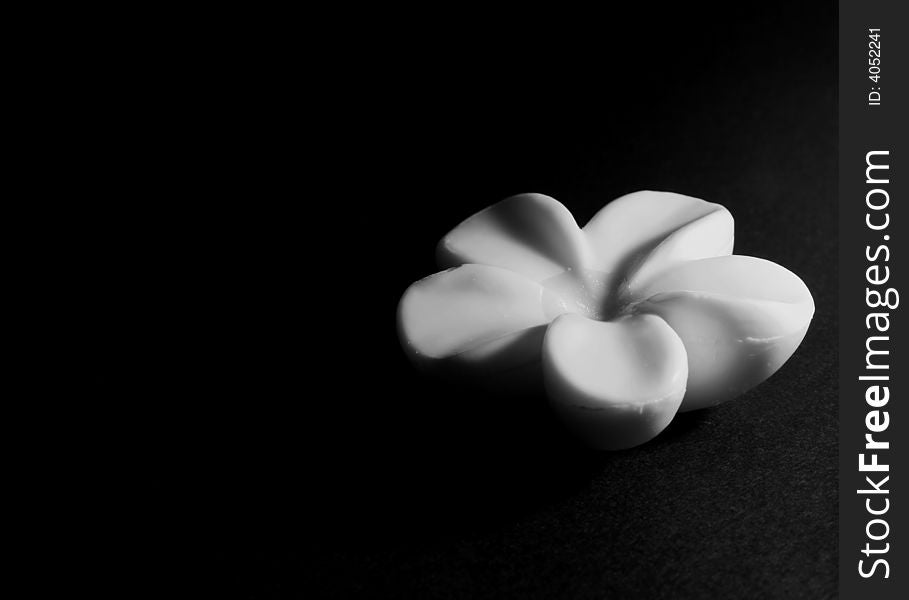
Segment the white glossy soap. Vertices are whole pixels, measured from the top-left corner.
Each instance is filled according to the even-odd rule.
[[[635,192],[609,203],[581,230],[565,207],[547,195],[527,194],[511,197],[470,217],[444,237],[436,250],[440,265],[448,269],[419,281],[408,288],[398,306],[400,340],[415,363],[430,370],[488,382],[519,369],[540,368],[555,413],[584,441],[595,448],[614,449],[641,444],[657,435],[679,410],[702,408],[730,400],[769,377],[793,354],[803,338],[815,310],[811,294],[800,278],[777,264],[757,258],[731,255],[734,237],[733,217],[722,206],[672,192]]]

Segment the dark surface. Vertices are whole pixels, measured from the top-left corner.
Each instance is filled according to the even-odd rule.
[[[243,597],[818,598],[835,596],[837,567],[836,190],[835,7],[829,2],[810,8],[740,8],[734,15],[648,7],[640,13],[590,17],[563,28],[547,18],[479,27],[477,18],[413,30],[401,26],[368,34],[363,49],[332,71],[331,110],[306,116],[332,134],[322,151],[320,188],[306,174],[288,190],[271,189],[269,175],[294,165],[262,166],[256,195],[235,211],[222,206],[206,224],[221,245],[199,247],[181,277],[201,297],[180,305],[186,323],[174,357],[154,363],[181,383],[158,400],[146,493],[171,547],[199,563],[204,587]],[[777,261],[805,279],[818,309],[803,345],[774,377],[736,401],[678,418],[656,440],[624,452],[596,454],[578,448],[562,434],[539,397],[507,399],[466,392],[416,375],[398,345],[394,319],[397,300],[410,283],[434,271],[434,243],[461,219],[509,194],[532,191],[553,195],[583,224],[608,200],[638,189],[671,190],[724,204],[736,218],[736,252]],[[170,570],[166,551],[157,558]]]

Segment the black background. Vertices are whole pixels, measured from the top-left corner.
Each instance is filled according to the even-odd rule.
[[[156,309],[153,358],[141,367],[143,397],[134,428],[144,443],[139,494],[156,569],[162,574],[187,567],[205,590],[246,597],[342,597],[815,598],[835,596],[837,560],[836,213],[836,7],[831,2],[743,5],[723,11],[651,5],[567,18],[546,13],[504,19],[485,14],[359,15],[336,39],[305,46],[300,61],[269,75],[305,92],[275,119],[268,94],[243,121],[244,136],[207,141],[206,149],[225,144],[181,194],[201,200],[170,205],[182,225],[162,232],[160,241],[174,270],[155,274],[164,287],[145,290]],[[565,203],[581,225],[610,199],[640,189],[676,191],[726,205],[736,219],[736,252],[777,261],[804,278],[818,309],[803,346],[775,376],[734,403],[678,417],[658,438],[633,450],[598,454],[576,447],[549,415],[542,396],[506,399],[461,390],[417,375],[399,347],[395,329],[396,302],[410,283],[434,271],[434,243],[462,219],[509,194],[543,192]]]

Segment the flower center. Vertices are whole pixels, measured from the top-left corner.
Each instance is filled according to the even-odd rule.
[[[565,312],[576,313],[597,321],[610,321],[623,312],[626,303],[617,292],[619,288],[611,279],[610,274],[601,271],[568,269],[567,271],[542,282],[543,287],[558,297]]]

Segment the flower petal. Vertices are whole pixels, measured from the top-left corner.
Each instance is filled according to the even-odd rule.
[[[637,285],[665,268],[681,261],[729,254],[732,250],[734,234],[734,223],[731,215],[723,206],[691,197],[669,192],[639,191],[621,197],[609,203],[594,216],[583,229],[593,253],[591,268],[608,274],[610,287],[617,287],[625,281]]]
[[[785,363],[803,339],[814,312],[814,303],[809,291],[801,279],[786,269],[772,262],[747,256],[723,256],[684,263],[655,277],[640,293],[646,300],[635,305],[634,312],[655,314],[665,319],[681,338],[687,351],[689,367],[688,388],[681,410],[691,410],[719,404],[735,397],[768,378]]]
[[[399,334],[403,345],[413,360],[421,366],[447,368],[440,363],[456,363],[461,367],[487,372],[504,370],[538,359],[546,324],[565,309],[556,297],[537,283],[506,269],[483,265],[469,264],[432,275],[411,285],[401,299],[398,309]]]
[[[680,339],[663,320],[652,315],[634,315],[610,322],[594,321],[575,314],[564,314],[553,321],[546,334],[543,346],[543,367],[544,381],[554,409],[570,429],[591,446],[601,449],[619,449],[638,445],[654,437],[668,425],[677,411],[685,391],[688,368],[685,349]]]
[[[438,262],[442,268],[469,263],[476,263],[502,267],[522,274],[539,282],[569,270],[584,268],[589,261],[590,253],[585,238],[569,211],[555,199],[541,194],[523,194],[510,197],[471,216],[446,235],[439,244],[437,251]]]

